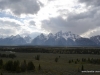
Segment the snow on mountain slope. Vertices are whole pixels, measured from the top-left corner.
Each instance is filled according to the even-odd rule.
[[[79,38],[82,38],[78,35],[74,34],[69,31],[70,32],[64,32],[64,33],[61,31],[55,34],[57,38],[56,39],[60,38],[58,37],[62,37],[67,40],[68,40],[68,38],[72,39],[74,41]]]
[[[50,33],[47,35],[42,34],[38,36],[32,40],[32,44],[39,45],[50,45],[51,46],[58,45],[61,46],[59,45],[64,46],[71,44],[70,45],[72,44],[75,45],[75,40],[78,38],[80,38],[80,36],[75,34],[73,34],[70,32],[64,32],[60,31],[55,34]]]
[[[32,39],[30,36],[27,36],[23,37],[27,43],[31,43]]]
[[[16,36],[11,35],[11,36],[5,38],[1,38],[0,41],[0,45],[8,45],[6,46],[13,45],[23,45],[27,43],[26,39],[22,37],[19,35],[14,35]]]
[[[73,40],[74,41],[79,38],[82,38],[78,35],[74,34],[70,32],[65,32],[63,35],[63,37],[67,40],[69,38]]]
[[[66,40],[69,38],[73,40],[74,41],[76,40],[74,39],[81,38],[79,35],[74,34],[70,32],[66,32],[64,33],[61,31],[60,31],[55,34],[49,33],[47,36],[43,34],[43,33],[36,37],[37,38],[42,40],[46,40],[45,41],[51,38],[54,38],[56,40],[60,38],[64,38]]]
[[[100,45],[100,35],[96,35],[98,36],[94,36],[90,37],[91,40],[97,44]]]
[[[80,35],[73,34],[73,33],[69,31],[70,32],[64,32],[60,31],[54,34],[52,33],[47,34],[49,35],[44,35],[43,33],[39,35],[35,38],[33,39],[29,36],[25,36],[23,37],[19,35],[13,36],[13,35],[8,37],[2,38],[0,38],[0,45],[5,45],[10,46],[8,45],[12,46],[10,45],[16,45],[14,46],[19,45],[33,45],[48,46],[100,46],[100,35],[91,37],[92,38],[85,38],[78,36]]]

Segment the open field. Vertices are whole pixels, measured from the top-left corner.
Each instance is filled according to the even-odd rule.
[[[2,71],[3,75],[100,75],[100,73],[82,73],[81,71],[82,65],[84,66],[84,70],[87,71],[87,70],[90,71],[100,71],[100,64],[96,64],[90,63],[88,62],[88,58],[93,59],[100,59],[100,55],[98,54],[69,54],[53,53],[36,53],[32,52],[32,53],[27,52],[29,53],[25,52],[16,52],[12,54],[14,54],[16,55],[16,58],[12,59],[13,58],[3,58],[1,57],[0,59],[3,59],[4,63],[5,63],[10,60],[15,61],[15,60],[19,60],[20,62],[24,62],[22,61],[26,60],[26,63],[30,61],[32,61],[34,63],[35,67],[35,71],[33,72],[29,72],[25,71],[27,72],[15,73],[11,73],[10,71],[10,73],[2,69],[0,71],[1,73]],[[0,51],[1,54],[11,54],[13,53],[10,51]],[[35,58],[38,54],[40,57],[39,61],[38,59],[37,61]],[[41,66],[41,70],[38,70],[38,65],[40,64]],[[83,58],[87,60],[84,63],[82,60]],[[55,62],[55,58],[58,58],[57,62]],[[72,61],[70,64],[69,61]]]

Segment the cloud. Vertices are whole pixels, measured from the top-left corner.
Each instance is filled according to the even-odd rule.
[[[20,34],[31,33],[31,32],[28,28],[28,26],[25,26],[23,22],[22,24],[20,21],[14,19],[6,18],[0,18],[0,37],[1,35],[5,37],[7,36]]]
[[[48,20],[46,20],[42,21],[42,28],[46,30],[47,31],[52,32],[56,32],[63,29],[66,23],[65,19],[64,21],[62,17],[57,17],[55,18],[51,18]]]
[[[9,9],[14,15],[20,16],[22,14],[36,14],[40,9],[40,4],[39,0],[0,0],[0,8],[1,10],[5,10]]]
[[[7,36],[11,35],[15,35],[19,33],[18,32],[21,30],[21,26],[22,24],[18,21],[13,19],[5,18],[0,18],[0,35]]]
[[[20,19],[18,19],[18,20],[5,17],[1,18],[0,19],[0,37],[3,37],[1,36],[5,37],[13,35],[18,35],[18,34],[22,36],[30,35],[33,39],[35,37],[42,32],[44,32],[44,33],[46,32],[38,28],[35,24],[34,20],[27,19],[29,20],[25,21],[27,20],[20,21]]]
[[[100,1],[98,0],[69,0],[71,1],[65,0],[30,0],[0,0],[0,24],[1,34],[10,35],[17,35],[15,34],[28,35],[33,36],[33,37],[42,32],[42,33],[46,33],[50,32],[54,33],[60,31],[60,30],[65,31],[72,31],[74,33],[78,34],[82,36],[89,37],[96,34],[99,34],[100,30],[100,16]],[[6,31],[7,29],[7,33]]]
[[[62,16],[60,16],[55,18],[51,18],[48,20],[46,20],[42,21],[42,28],[48,31],[52,32],[56,32],[60,30],[67,31],[71,31],[77,34],[82,35],[85,37],[90,37],[90,36],[94,35],[95,31],[93,33],[94,28],[95,29],[97,34],[99,31],[97,28],[100,26],[100,22],[99,19],[100,21],[99,15],[100,17],[100,11],[97,9],[92,9],[90,10],[85,12],[79,13],[70,13],[69,15],[65,15],[68,17],[65,19],[64,20]],[[91,35],[90,34],[91,32]]]
[[[30,25],[34,25],[35,27],[35,22],[34,21],[30,21],[29,23]]]
[[[100,6],[100,0],[79,0],[80,3],[84,3],[88,6]]]
[[[0,34],[6,35],[7,37],[7,33],[9,35],[12,35],[16,33],[16,30],[4,28],[0,28]]]

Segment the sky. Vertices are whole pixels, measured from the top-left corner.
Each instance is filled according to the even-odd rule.
[[[0,37],[5,37],[13,35],[18,35],[18,34],[22,36],[26,36],[28,35],[34,38],[35,37],[41,33],[47,34],[51,33],[55,33],[59,31],[71,31],[71,32],[79,35],[83,37],[87,37],[88,38],[92,36],[99,35],[100,33],[100,0],[0,0]]]

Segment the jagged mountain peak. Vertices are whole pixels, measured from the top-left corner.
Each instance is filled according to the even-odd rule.
[[[44,38],[46,36],[42,33],[37,37],[42,38],[40,37]]]
[[[43,32],[42,34],[41,32],[40,36],[44,36]]]
[[[33,39],[45,40],[46,38],[46,36],[42,33],[35,38]]]
[[[27,36],[25,36],[23,37],[27,43],[31,43],[32,39],[28,34]]]
[[[18,34],[16,35],[12,35],[12,36],[17,38],[22,37]]]
[[[51,32],[50,34],[49,32],[48,37],[54,37],[54,36]]]
[[[28,38],[32,38],[28,35],[25,35],[24,38],[27,37]]]
[[[70,31],[67,31],[63,33],[67,34],[72,34],[72,32]]]
[[[98,35],[90,37],[91,40],[97,44],[100,45],[100,35]]]
[[[54,35],[58,36],[62,36],[63,34],[63,32],[61,31],[58,32]]]
[[[100,46],[100,35],[94,36],[90,38],[86,38],[80,37],[80,36],[75,34],[70,31],[66,32],[58,31],[60,32],[54,33],[56,34],[50,33],[47,35],[46,35],[42,33],[35,38],[33,39],[29,36],[25,36],[23,37],[19,35],[12,35],[8,37],[4,38],[0,38],[0,45],[23,45],[28,44],[26,45],[30,44],[28,45],[33,45],[48,46]]]
[[[49,35],[45,35],[42,33],[38,36],[37,37],[37,38],[42,39],[46,39],[55,38],[55,40],[59,39],[60,38],[64,38],[66,40],[69,38],[75,41],[77,38],[80,38],[80,36],[72,33],[71,31],[65,32],[60,31],[54,34],[52,33],[47,34]]]
[[[47,34],[49,35],[44,35],[43,33],[38,36],[34,39],[33,39],[32,43],[38,45],[42,45],[40,44],[45,45],[53,45],[51,46],[56,45],[61,45],[61,44],[65,46],[67,43],[66,42],[70,43],[69,44],[73,43],[76,44],[74,43],[77,37],[76,36],[78,35],[74,34],[73,35],[70,31],[68,32],[64,32],[60,31],[54,34],[52,33]]]
[[[100,38],[100,35],[95,35],[97,36],[93,36],[89,38],[95,38],[93,37]]]
[[[74,41],[78,38],[82,38],[80,36],[75,34],[70,31],[63,32],[61,31],[59,32],[58,32],[55,34],[57,38],[61,38],[62,37],[67,40],[68,39],[72,39]]]

